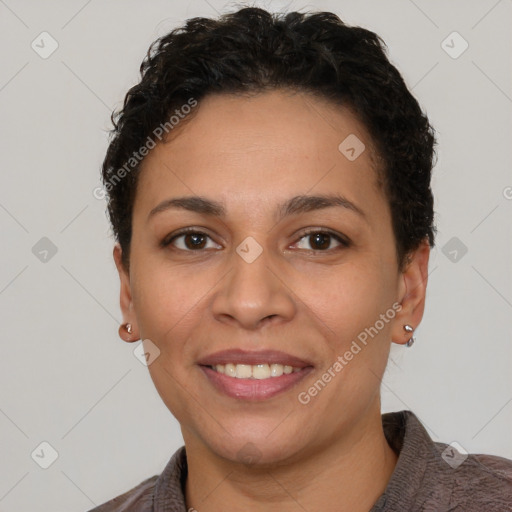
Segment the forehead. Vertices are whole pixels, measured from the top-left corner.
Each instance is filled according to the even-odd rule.
[[[373,144],[364,127],[351,111],[308,94],[279,90],[248,96],[222,94],[208,96],[199,103],[191,118],[175,131],[167,142],[158,144],[146,157],[141,166],[136,202],[146,210],[170,195],[198,195],[213,196],[233,202],[233,194],[252,204],[263,203],[309,192],[340,192],[354,200],[365,201],[369,194],[377,197],[382,195],[377,183]]]

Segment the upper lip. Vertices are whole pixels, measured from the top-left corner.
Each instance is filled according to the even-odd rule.
[[[280,351],[272,350],[249,351],[238,349],[231,349],[213,353],[202,358],[198,362],[199,365],[208,366],[213,366],[219,364],[226,364],[230,363],[239,364],[248,364],[253,365],[266,363],[288,365],[293,367],[302,368],[312,366],[312,363],[295,356]]]

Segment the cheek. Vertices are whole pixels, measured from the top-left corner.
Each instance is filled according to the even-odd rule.
[[[141,338],[150,340],[158,347],[159,355],[148,367],[151,378],[162,400],[175,417],[184,418],[189,407],[186,402],[195,394],[189,372],[191,368],[189,363],[192,359],[191,351],[194,344],[191,337],[194,332],[194,327],[198,325],[198,304],[206,291],[200,283],[192,282],[176,269],[166,269],[161,265],[151,264],[151,257],[147,256],[143,266],[134,267],[132,286],[133,300]]]
[[[183,333],[197,313],[198,308],[207,291],[213,287],[213,281],[209,284],[208,279],[199,279],[182,267],[180,268],[163,265],[161,261],[152,261],[151,256],[147,255],[143,265],[135,266],[132,288],[134,306],[136,311],[138,323],[142,334],[147,337],[154,336],[158,338],[164,335],[172,336],[174,331]]]
[[[393,302],[392,283],[381,271],[381,267],[377,264],[370,264],[356,261],[336,267],[327,268],[325,273],[317,274],[313,283],[311,276],[305,276],[299,277],[294,280],[298,295],[323,323],[330,335],[341,348],[348,342],[357,337],[364,329],[374,325],[377,320],[391,308]],[[379,324],[384,335],[390,328],[390,324],[386,322],[383,327]]]

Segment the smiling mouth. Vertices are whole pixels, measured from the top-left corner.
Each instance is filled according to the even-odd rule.
[[[265,363],[252,365],[250,364],[243,364],[227,363],[208,366],[211,369],[226,376],[239,379],[252,379],[261,380],[279,377],[283,375],[299,372],[302,368],[273,363]]]
[[[223,395],[239,400],[258,401],[264,401],[290,390],[314,371],[312,362],[297,356],[276,350],[265,350],[251,351],[239,349],[231,349],[216,352],[203,357],[197,363],[207,381],[215,390]]]
[[[205,376],[217,391],[232,398],[251,401],[263,401],[285,392],[295,386],[313,371],[313,366],[294,367],[277,363],[245,364],[224,363],[212,365],[199,365]]]

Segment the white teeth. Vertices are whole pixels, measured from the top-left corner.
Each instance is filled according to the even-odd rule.
[[[289,374],[293,372],[297,372],[301,370],[301,368],[278,364],[262,364],[252,365],[227,363],[229,364],[218,364],[212,367],[216,372],[240,379],[246,379],[250,378],[262,380],[274,377],[278,377],[284,374]]]
[[[283,365],[277,364],[272,364],[270,368],[271,376],[274,377],[280,376],[283,374],[284,370],[284,369]]]
[[[260,364],[258,365],[254,365],[252,368],[252,377],[256,379],[265,379],[269,378],[271,374],[270,370],[270,366],[267,364]]]
[[[225,365],[225,369],[224,372],[221,372],[231,377],[236,377],[236,366],[233,364],[230,363]],[[220,365],[218,366],[223,366],[221,365]]]
[[[244,378],[246,379],[251,377],[252,375],[252,368],[250,365],[238,364],[236,366],[236,378]]]

